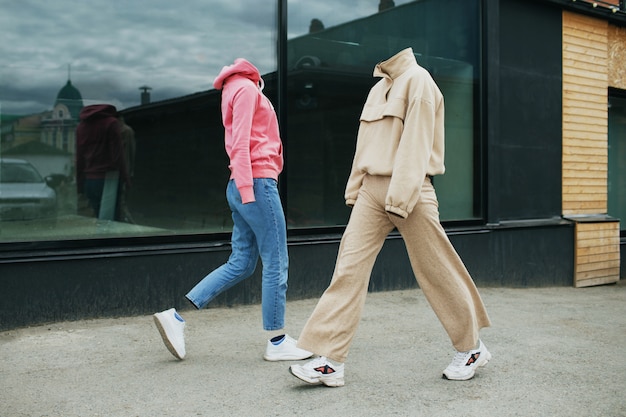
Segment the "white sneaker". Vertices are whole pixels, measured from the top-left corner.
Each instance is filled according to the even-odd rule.
[[[314,353],[298,348],[296,345],[297,341],[285,334],[285,335],[275,337],[267,342],[266,352],[263,356],[265,360],[270,361],[303,360],[311,357]],[[278,344],[274,344],[279,340],[281,340]]]
[[[479,347],[476,349],[464,352],[457,352],[454,357],[453,360],[443,372],[443,378],[450,380],[468,380],[474,377],[476,369],[487,364],[492,357],[490,353],[486,348],[482,341],[479,341]]]
[[[311,384],[318,385],[322,384],[331,387],[335,387],[344,386],[344,364],[336,365],[332,364],[326,357],[318,357],[303,365],[290,365],[290,371],[293,375],[302,380]]]
[[[184,359],[186,353],[184,336],[185,320],[178,314],[174,308],[162,312],[154,314],[154,321],[165,344],[169,351],[178,359]]]

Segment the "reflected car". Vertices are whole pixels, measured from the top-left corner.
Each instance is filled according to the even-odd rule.
[[[0,221],[30,220],[55,217],[57,212],[57,196],[55,192],[32,164],[25,160],[19,159],[0,158]]]

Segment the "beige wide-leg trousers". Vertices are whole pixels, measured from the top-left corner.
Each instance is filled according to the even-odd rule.
[[[426,177],[417,205],[407,219],[385,212],[385,200],[390,178],[379,176],[366,176],[341,241],[333,277],[329,286],[323,294],[299,337],[298,347],[339,362],[344,362],[361,318],[371,273],[377,256],[387,236],[395,226],[403,237],[413,271],[420,288],[458,351],[467,351],[474,348],[478,342],[479,330],[490,325],[490,321],[478,291],[466,268],[448,238],[439,220],[437,196],[430,180]]]

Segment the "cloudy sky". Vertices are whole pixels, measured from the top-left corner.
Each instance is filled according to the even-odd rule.
[[[51,109],[57,94],[70,77],[73,85],[79,89],[86,104],[108,102],[121,109],[139,104],[141,85],[152,87],[152,100],[156,101],[211,89],[213,80],[221,68],[241,55],[256,64],[262,74],[275,71],[276,1],[264,0],[186,0],[182,2],[159,0],[0,0],[0,57],[0,111],[4,114],[27,114]],[[310,21],[314,17],[322,20],[327,28],[348,21],[376,13],[379,0],[329,0],[323,1],[289,0],[289,39],[307,33]],[[396,0],[397,6],[410,0]]]

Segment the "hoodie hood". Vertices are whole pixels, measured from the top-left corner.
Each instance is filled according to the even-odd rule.
[[[80,120],[92,119],[108,117],[117,117],[117,110],[115,106],[107,104],[98,104],[96,105],[91,105],[83,107],[79,114]]]
[[[215,89],[221,90],[227,78],[233,75],[238,75],[249,79],[259,86],[260,82],[262,87],[262,80],[258,69],[250,62],[243,58],[237,58],[232,65],[224,66],[216,78],[213,84]]]

